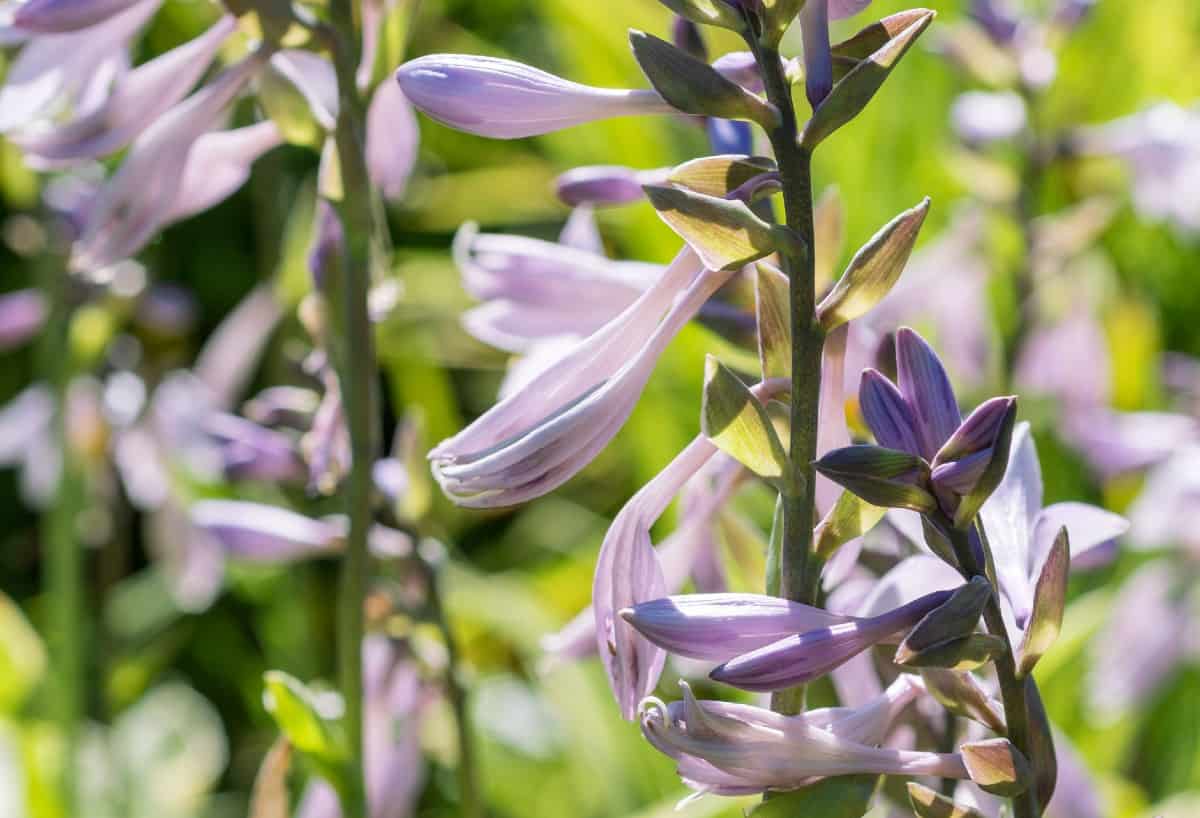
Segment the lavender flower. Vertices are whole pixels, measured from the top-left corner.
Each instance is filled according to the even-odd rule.
[[[45,300],[40,292],[33,290],[18,290],[0,295],[0,352],[20,346],[39,332],[45,320],[47,311]]]
[[[664,347],[730,274],[701,270],[692,251],[685,249],[650,288],[619,316],[588,337],[519,392],[500,402],[462,432],[438,445],[430,454],[436,479],[454,501],[470,507],[509,506],[549,492],[578,472],[609,442],[626,420]]]
[[[191,505],[190,516],[193,524],[213,537],[234,558],[275,563],[299,560],[335,552],[340,548],[345,527],[329,521],[313,519],[283,508],[256,503],[227,500],[203,500]]]
[[[43,34],[72,32],[92,26],[111,18],[136,4],[139,0],[27,0],[17,7],[13,17],[13,25],[30,32]]]
[[[620,166],[586,166],[575,168],[559,176],[556,182],[556,191],[559,199],[569,206],[585,204],[600,205],[621,205],[638,201],[644,198],[643,184],[662,184],[666,176],[666,171],[636,171]]]
[[[482,136],[505,139],[533,136],[601,119],[620,116],[674,112],[673,108],[653,91],[605,89],[582,85],[514,61],[480,56],[440,54],[426,56],[407,62],[398,69],[395,77],[412,103],[429,116],[453,128]]]
[[[796,789],[819,777],[860,773],[907,775],[932,775],[951,778],[968,778],[966,767],[958,754],[936,754],[874,747],[902,705],[915,694],[908,680],[895,684],[885,697],[860,711],[850,710],[815,711],[791,717],[751,706],[698,701],[684,685],[684,700],[669,707],[651,698],[642,704],[641,721],[644,736],[658,749],[678,761],[680,775],[688,785],[701,791],[729,794]]]

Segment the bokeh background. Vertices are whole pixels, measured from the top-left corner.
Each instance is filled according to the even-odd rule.
[[[627,497],[696,434],[704,354],[720,340],[696,325],[671,345],[627,427],[587,471],[550,496],[504,514],[463,512],[435,495],[432,519],[450,550],[446,607],[459,642],[490,814],[509,818],[667,816],[685,793],[670,765],[619,718],[597,661],[547,666],[540,641],[588,603],[594,558],[608,523]],[[333,678],[335,563],[317,561],[283,568],[229,564],[220,594],[204,605],[180,606],[149,549],[142,522],[109,474],[106,493],[88,517],[89,754],[84,774],[87,816],[240,816],[276,728],[262,706],[263,671],[279,668],[302,680]],[[568,213],[552,193],[554,176],[575,165],[613,163],[652,169],[706,152],[702,130],[669,118],[615,120],[528,140],[496,142],[454,132],[421,117],[420,163],[404,201],[389,208],[403,298],[378,333],[390,429],[400,412],[420,418],[427,443],[448,436],[492,403],[507,360],[464,334],[457,319],[469,303],[448,248],[459,224],[554,239]],[[209,334],[252,288],[265,282],[292,312],[309,286],[305,262],[316,157],[311,151],[284,147],[261,160],[249,185],[225,204],[166,231],[143,255],[149,288],[175,287],[187,304],[185,329],[162,334],[118,294],[101,303],[73,332],[73,343],[103,348],[93,372],[102,382],[134,356],[149,388],[163,372],[189,365]],[[1092,646],[1122,580],[1156,555],[1123,551],[1113,564],[1073,580],[1066,633],[1037,669],[1050,712],[1098,780],[1114,818],[1149,816],[1172,802],[1179,816],[1200,814],[1200,665],[1183,662],[1138,708],[1103,717],[1090,710],[1083,692]],[[1117,212],[1087,254],[1106,282],[1099,315],[1111,355],[1113,405],[1122,410],[1163,409],[1162,354],[1169,350],[1200,356],[1200,236],[1140,217],[1128,201],[1124,166],[1097,160],[1052,170],[1034,208],[1049,213],[1101,192],[1115,196]],[[915,48],[865,113],[818,152],[816,188],[837,184],[847,207],[844,259],[891,216],[929,194],[934,202],[921,243],[933,242],[980,186],[980,176],[950,126],[950,105],[972,83],[926,44]],[[1200,91],[1200,5],[1190,0],[1103,1],[1060,51],[1059,76],[1034,116],[1044,132],[1123,117],[1162,99],[1189,105]],[[622,88],[644,84],[626,43],[627,28],[667,32],[670,14],[654,0],[423,0],[411,31],[409,57],[440,50],[512,57],[583,82]],[[55,815],[43,773],[57,746],[44,708],[48,599],[41,583],[42,532],[37,511],[24,502],[19,470],[5,469],[0,481],[0,815]],[[47,179],[25,168],[16,149],[0,140],[0,290],[38,284],[50,239],[38,217]],[[1054,411],[1032,400],[1022,416],[1034,422],[1050,501],[1079,498],[1121,511],[1139,490],[1138,478],[1104,482],[1058,437]],[[447,705],[436,701],[419,726],[428,772],[417,815],[456,815],[456,741]],[[1016,319],[1013,274],[1020,261],[1020,237],[1004,214],[989,212],[986,222],[987,291],[998,349]],[[656,262],[668,261],[680,244],[645,203],[598,213],[611,255]],[[140,45],[147,56],[194,37],[213,18],[209,4],[169,0]],[[290,316],[273,335],[253,387],[293,381],[304,329]],[[35,345],[0,354],[0,404],[42,376]],[[721,537],[729,574],[748,591],[762,569],[752,534],[730,530]],[[750,490],[738,500],[743,518],[766,530],[771,500]],[[709,797],[684,809],[685,816],[739,816],[743,804]],[[266,485],[255,499],[302,504],[305,499]],[[958,2],[934,2],[941,26],[962,16]],[[966,401],[1004,385],[993,370]],[[872,18],[904,7],[895,0],[875,0]],[[847,36],[866,15],[837,25]],[[712,52],[738,46],[717,37]]]

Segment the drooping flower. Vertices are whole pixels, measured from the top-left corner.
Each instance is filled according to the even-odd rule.
[[[907,775],[931,775],[950,778],[968,778],[967,770],[959,755],[876,748],[897,713],[919,690],[911,680],[904,679],[894,684],[885,694],[862,709],[838,708],[812,711],[796,716],[786,716],[753,706],[696,700],[687,686],[683,686],[684,700],[668,706],[652,698],[643,702],[640,719],[644,736],[659,750],[677,760],[679,774],[687,785],[702,792],[730,795],[799,788],[819,777],[864,773]]]
[[[436,479],[455,502],[474,508],[512,505],[549,492],[578,472],[610,441],[629,416],[662,350],[730,275],[701,269],[692,251],[685,249],[650,288],[621,314],[579,344],[517,392],[499,403],[460,433],[438,445],[430,454]]]
[[[670,113],[675,110],[654,91],[604,89],[579,84],[515,61],[472,55],[435,54],[408,61],[397,70],[395,77],[411,102],[429,116],[453,128],[482,136],[506,139],[534,136],[601,119],[629,115]]]

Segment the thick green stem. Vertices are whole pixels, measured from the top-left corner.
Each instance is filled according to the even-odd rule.
[[[80,724],[85,715],[85,640],[83,635],[85,598],[85,564],[83,547],[78,537],[78,519],[85,502],[85,482],[78,456],[70,442],[67,425],[68,391],[73,372],[69,336],[72,309],[68,293],[70,278],[63,268],[49,270],[45,289],[51,308],[40,351],[42,368],[53,388],[55,404],[53,427],[55,447],[61,458],[60,474],[54,501],[43,517],[44,581],[48,597],[47,631],[52,667],[50,686],[50,707],[61,734],[62,744],[59,789],[65,814],[76,814],[78,777],[75,771]]]
[[[364,156],[366,110],[355,83],[359,39],[352,0],[336,0],[330,4],[331,21],[336,33],[333,56],[339,85],[339,113],[335,135],[343,193],[337,205],[346,241],[338,280],[330,287],[335,313],[333,323],[341,353],[337,357],[340,383],[351,444],[352,462],[344,489],[349,528],[339,590],[338,633],[339,687],[345,699],[345,724],[350,753],[345,811],[346,818],[364,818],[367,814],[363,773],[362,676],[361,648],[364,631],[364,604],[368,575],[368,535],[371,524],[371,469],[378,450],[376,369],[373,333],[368,310],[373,221],[371,203],[371,187]]]
[[[995,662],[1005,714],[1008,737],[1015,747],[1028,758],[1032,758],[1031,735],[1024,680],[1018,675],[1014,651],[1001,612],[997,593],[995,588],[984,611],[984,620],[989,632],[1003,639],[1005,649]],[[966,532],[947,525],[958,560],[967,578],[978,576],[987,578],[986,565],[980,565]],[[1025,793],[1013,799],[1014,818],[1041,818],[1036,788],[1032,783]]]
[[[812,463],[816,460],[818,415],[824,335],[815,317],[814,223],[810,152],[798,145],[798,125],[790,88],[778,52],[772,47],[758,45],[756,51],[768,99],[780,112],[780,123],[768,133],[781,177],[786,226],[800,239],[796,246],[780,249],[780,264],[790,283],[790,312],[792,331],[792,356],[789,460],[791,469],[784,498],[784,533],[780,563],[780,596],[796,601],[814,605],[818,596],[820,567],[812,551],[815,475]],[[804,708],[803,688],[779,692],[772,698],[772,707],[779,712],[796,713]]]

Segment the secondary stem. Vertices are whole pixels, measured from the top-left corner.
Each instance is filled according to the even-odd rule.
[[[815,605],[819,587],[819,565],[812,553],[812,531],[814,523],[815,475],[812,464],[816,457],[823,333],[815,318],[814,226],[810,152],[798,144],[798,126],[789,83],[785,77],[779,53],[773,47],[758,45],[756,52],[768,99],[780,112],[780,124],[768,133],[781,177],[786,225],[799,237],[799,249],[783,248],[779,253],[782,269],[789,279],[792,356],[789,460],[791,469],[784,498],[784,534],[780,565],[780,595],[794,601]],[[803,709],[803,688],[777,693],[771,703],[778,712],[795,713]]]
[[[1023,681],[1017,672],[1015,655],[1001,611],[995,588],[984,610],[984,620],[990,633],[1001,637],[1006,649],[995,661],[1009,740],[1027,758],[1032,758],[1028,709]],[[958,559],[968,579],[975,576],[987,577],[986,567],[979,564],[965,532],[947,526]],[[1041,818],[1036,788],[1032,785],[1021,795],[1013,799],[1014,818]]]
[[[331,21],[336,32],[333,54],[339,89],[339,112],[335,135],[342,187],[338,210],[345,236],[345,251],[340,268],[341,276],[334,286],[335,324],[340,336],[339,376],[350,438],[352,461],[344,490],[349,529],[339,588],[338,637],[339,684],[345,700],[345,721],[349,755],[346,818],[359,818],[367,814],[363,773],[363,706],[361,646],[364,632],[364,604],[368,573],[368,534],[371,524],[371,467],[377,451],[376,374],[374,343],[368,308],[373,220],[370,202],[371,187],[364,157],[365,111],[356,84],[358,36],[352,0],[336,0],[330,5]]]
[[[77,805],[76,766],[80,724],[85,712],[83,613],[85,593],[85,567],[83,550],[78,538],[78,516],[84,504],[85,484],[78,459],[70,443],[67,428],[67,403],[72,371],[69,337],[71,310],[69,299],[69,276],[63,268],[49,270],[45,291],[52,308],[43,337],[41,365],[53,387],[54,401],[53,436],[61,461],[55,500],[43,519],[44,569],[49,601],[47,633],[53,670],[50,691],[51,707],[63,741],[59,774],[59,786],[65,814],[75,814]]]

